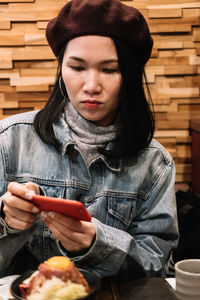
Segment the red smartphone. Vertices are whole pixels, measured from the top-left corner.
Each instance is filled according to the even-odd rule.
[[[40,210],[49,211],[53,211],[61,213],[65,215],[76,219],[90,222],[91,221],[91,217],[87,210],[81,202],[74,200],[65,199],[38,195],[34,195],[32,198],[32,202],[34,202]]]

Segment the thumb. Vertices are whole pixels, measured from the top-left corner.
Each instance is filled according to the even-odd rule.
[[[25,185],[26,188],[31,191],[35,194],[40,194],[40,190],[38,185],[32,182],[27,182]]]

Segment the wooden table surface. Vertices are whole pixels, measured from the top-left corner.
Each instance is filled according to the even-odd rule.
[[[92,297],[92,299],[97,300],[173,300],[178,299],[176,293],[173,289],[164,278],[143,278],[139,279],[125,282],[116,282],[112,281],[106,282],[106,281],[102,283],[102,288],[97,294]]]

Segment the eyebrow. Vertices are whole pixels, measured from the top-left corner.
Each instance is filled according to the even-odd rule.
[[[104,64],[105,63],[118,63],[118,59],[107,59],[109,60],[104,60],[100,62]],[[79,62],[87,62],[83,59],[75,56],[70,56],[69,59],[71,59],[75,60]]]

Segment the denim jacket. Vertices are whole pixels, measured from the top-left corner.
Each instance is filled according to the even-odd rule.
[[[150,145],[141,152],[137,159],[128,162],[105,158],[102,154],[87,167],[84,158],[72,139],[69,128],[63,116],[54,127],[55,134],[62,146],[60,153],[52,146],[44,143],[36,133],[33,126],[33,121],[36,111],[13,116],[0,122],[0,197],[5,193],[9,182],[16,181],[20,183],[31,181],[37,183],[45,195],[56,197],[79,200],[85,205],[92,217],[92,221],[96,227],[96,238],[90,249],[77,255],[67,252],[62,245],[46,227],[39,216],[28,230],[18,230],[9,228],[4,221],[2,211],[0,222],[0,270],[8,267],[12,259],[21,248],[25,247],[32,253],[39,263],[55,255],[69,256],[78,267],[94,271],[101,277],[105,277],[117,274],[122,274],[128,277],[135,277],[141,274],[145,276],[165,276],[165,266],[172,248],[177,246],[178,234],[174,186],[175,169],[173,160],[169,154],[157,141],[153,140]]]

